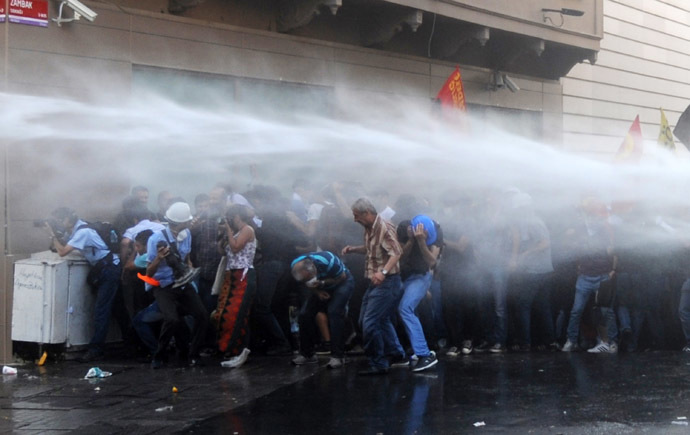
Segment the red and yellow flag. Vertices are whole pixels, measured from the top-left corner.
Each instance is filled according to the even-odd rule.
[[[643,138],[639,119],[639,115],[637,115],[626,136],[618,150],[616,156],[616,161],[628,161],[632,162],[637,161],[641,158],[643,151]]]
[[[437,98],[442,108],[451,108],[458,109],[464,112],[466,111],[466,104],[463,84],[459,67],[456,66],[455,71],[450,75],[445,83],[438,93]]]

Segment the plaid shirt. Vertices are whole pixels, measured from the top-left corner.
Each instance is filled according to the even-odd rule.
[[[222,255],[218,250],[218,222],[214,219],[204,219],[192,233],[192,261],[195,267],[201,267],[200,275],[203,279],[213,281],[215,278],[218,266]]]
[[[402,249],[397,239],[396,229],[394,225],[377,215],[377,216],[371,228],[365,228],[364,240],[366,249],[365,264],[365,271],[366,277],[370,279],[385,266],[391,256],[402,254]],[[392,269],[388,271],[388,274],[396,274],[400,272],[399,263],[396,263]]]

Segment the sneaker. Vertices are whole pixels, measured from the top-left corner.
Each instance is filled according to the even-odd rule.
[[[459,355],[460,354],[460,350],[455,346],[450,347],[446,353],[447,356],[455,357]]]
[[[242,366],[246,362],[251,351],[247,348],[244,348],[240,355],[233,357],[226,361],[221,362],[221,366],[227,368],[238,368]]]
[[[326,365],[327,369],[337,369],[343,367],[345,363],[345,359],[343,358],[339,358],[331,357]]]
[[[560,350],[561,349],[559,344],[557,342],[553,342],[547,346],[547,350],[549,351],[556,352]]]
[[[418,372],[426,370],[434,366],[439,362],[434,353],[430,353],[430,355],[419,359],[416,365],[410,368],[414,372]]]
[[[563,346],[561,350],[561,351],[566,352],[572,352],[576,350],[576,344],[569,340],[567,340]]]
[[[323,342],[316,346],[315,349],[315,354],[318,355],[330,355],[331,353],[331,345],[329,341],[325,342]]]
[[[300,354],[290,362],[293,362],[291,363],[297,366],[309,364],[314,364],[318,363],[318,359],[316,355],[312,355],[311,357],[304,357],[306,356]]]
[[[211,357],[217,354],[217,350],[214,348],[208,347],[210,348],[205,348],[198,354],[202,357]]]
[[[393,367],[400,367],[409,366],[410,364],[410,359],[408,358],[404,355],[397,355],[397,356],[390,358],[390,366]]]
[[[615,353],[607,343],[603,342],[602,342],[597,345],[587,350],[588,353]],[[616,347],[616,352],[617,350],[617,345]]]
[[[464,340],[462,346],[462,354],[464,355],[468,355],[472,353],[473,349],[473,345],[471,340]]]
[[[690,345],[686,345],[682,350],[682,352],[686,353],[690,353]]]
[[[504,353],[506,349],[505,346],[499,343],[497,343],[490,348],[489,347],[489,352],[494,353]]]
[[[474,351],[478,353],[483,353],[488,352],[490,347],[491,347],[488,342],[484,341],[483,342],[478,345],[478,346],[474,348]]]
[[[352,355],[364,355],[364,350],[361,345],[358,344],[348,351],[347,350],[347,354]]]

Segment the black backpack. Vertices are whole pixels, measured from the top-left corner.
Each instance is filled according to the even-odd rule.
[[[77,228],[77,230],[88,228],[95,230],[100,238],[101,238],[111,253],[118,254],[120,249],[121,236],[112,224],[108,222],[101,222],[97,221],[95,222],[89,222]]]

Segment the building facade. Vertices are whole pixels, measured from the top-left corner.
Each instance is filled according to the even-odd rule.
[[[563,145],[567,149],[605,158],[616,151],[635,117],[639,115],[645,140],[656,141],[659,134],[660,113],[659,108],[663,108],[672,128],[690,102],[690,3],[682,0],[608,0],[604,2],[603,38],[595,65],[586,63],[578,64],[561,80],[563,87]],[[685,154],[684,148],[678,141],[676,145]]]

